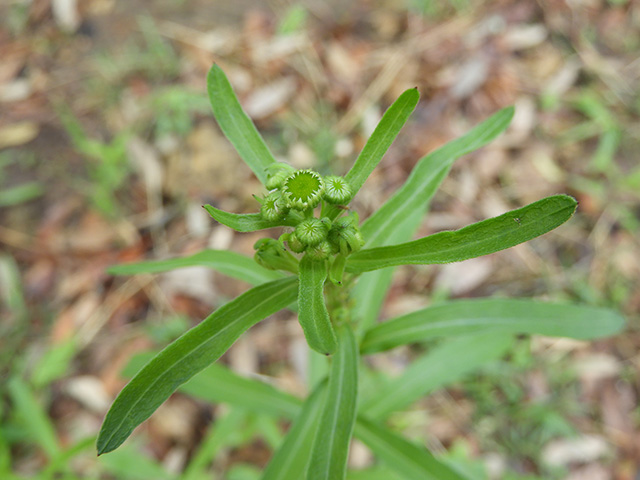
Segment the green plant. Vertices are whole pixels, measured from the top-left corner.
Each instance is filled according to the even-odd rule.
[[[78,120],[70,112],[62,110],[60,114],[60,118],[76,151],[80,153],[88,159],[87,166],[87,171],[90,181],[83,189],[92,202],[96,209],[100,211],[106,217],[115,218],[119,212],[119,206],[116,194],[124,185],[130,170],[127,162],[126,147],[130,136],[128,132],[122,132],[116,135],[110,143],[90,138]]]
[[[410,241],[433,194],[457,158],[487,144],[509,125],[514,108],[503,109],[464,135],[421,159],[403,186],[363,223],[347,206],[384,155],[417,104],[419,95],[415,89],[406,90],[388,110],[345,177],[323,177],[311,170],[296,171],[290,166],[276,162],[248,116],[243,112],[223,71],[215,65],[208,74],[208,91],[215,117],[229,140],[268,191],[260,201],[260,213],[236,214],[205,206],[213,219],[242,233],[275,227],[289,227],[278,239],[265,238],[256,242],[255,262],[234,252],[207,250],[190,257],[112,267],[112,274],[155,273],[191,265],[205,265],[256,286],[224,305],[148,361],[121,392],[105,418],[96,446],[100,455],[114,450],[177,389],[211,401],[225,401],[250,410],[293,419],[292,427],[263,474],[263,478],[345,479],[348,450],[353,434],[369,447],[384,464],[402,478],[443,479],[470,478],[458,463],[435,455],[385,426],[384,420],[394,411],[500,357],[510,346],[516,334],[528,333],[589,339],[616,334],[625,321],[613,311],[573,305],[542,303],[524,299],[483,299],[445,302],[375,325],[383,297],[390,284],[393,267],[408,264],[435,264],[459,261],[503,250],[546,233],[570,219],[578,203],[567,195],[556,195],[455,231],[447,231]],[[310,395],[303,400],[256,381],[241,378],[215,362],[243,332],[267,316],[297,303],[299,321],[311,349],[324,355],[311,354]],[[397,378],[383,381],[361,363],[360,356],[444,337],[458,337],[433,345]]]

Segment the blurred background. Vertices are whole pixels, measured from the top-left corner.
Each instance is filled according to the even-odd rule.
[[[556,193],[570,193],[581,202],[576,217],[555,232],[498,254],[447,266],[399,268],[381,318],[388,318],[442,299],[499,295],[577,302],[619,309],[629,321],[625,335],[592,343],[544,338],[523,338],[505,358],[393,416],[390,423],[414,441],[478,467],[484,478],[535,479],[635,479],[640,465],[640,334],[638,327],[640,304],[640,95],[640,8],[628,0],[503,0],[484,2],[472,0],[232,1],[1,0],[0,13],[0,478],[128,479],[195,478],[255,479],[283,437],[287,425],[281,419],[177,393],[120,450],[96,459],[93,443],[105,412],[125,381],[122,370],[134,354],[161,347],[249,286],[197,267],[154,276],[112,277],[104,269],[118,263],[187,255],[208,247],[248,253],[259,234],[238,234],[214,223],[200,207],[204,202],[232,212],[257,212],[261,186],[221,134],[210,111],[204,77],[214,61],[221,66],[276,157],[297,167],[340,174],[348,169],[384,111],[404,89],[417,86],[422,98],[410,121],[354,202],[363,220],[401,184],[419,158],[506,106],[515,104],[517,113],[508,132],[489,146],[458,161],[435,198],[419,234],[460,227]],[[305,395],[306,345],[295,318],[283,312],[253,328],[220,360],[239,373],[264,379],[295,395]],[[415,353],[408,347],[366,360],[380,371],[391,376],[400,372]],[[363,445],[353,445],[350,463],[354,469],[369,467],[375,461]]]

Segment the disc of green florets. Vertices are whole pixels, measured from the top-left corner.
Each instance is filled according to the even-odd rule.
[[[267,174],[267,179],[265,183],[265,187],[269,190],[278,189],[282,187],[285,179],[296,169],[287,164],[278,162],[270,165],[265,169]]]
[[[288,176],[283,182],[282,191],[287,201],[289,207],[301,210],[305,210],[309,208],[313,208],[318,205],[322,197],[324,190],[324,184],[322,178],[318,173],[311,170],[298,170]]]
[[[296,226],[295,235],[300,242],[306,246],[315,246],[327,238],[329,227],[326,221],[323,221],[316,218],[310,218],[301,222]]]
[[[286,203],[281,192],[276,191],[267,195],[264,199],[261,206],[260,211],[261,216],[266,220],[275,222],[284,218],[288,212],[289,209],[286,207]]]
[[[328,202],[332,204],[345,205],[352,199],[353,193],[352,189],[348,182],[343,177],[337,176],[328,176],[324,178],[324,189],[323,198]]]

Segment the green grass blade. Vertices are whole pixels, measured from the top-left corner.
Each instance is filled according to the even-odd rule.
[[[159,273],[181,268],[196,266],[205,266],[230,277],[245,281],[253,285],[257,285],[284,277],[282,273],[267,269],[259,265],[252,259],[231,251],[215,250],[204,250],[196,254],[186,257],[163,260],[146,261],[136,263],[116,265],[108,268],[107,272],[113,275],[130,275],[146,273]]]
[[[337,348],[337,339],[327,310],[323,291],[325,281],[327,277],[327,268],[325,262],[313,260],[309,255],[304,255],[299,264],[299,286],[298,303],[299,309],[298,318],[308,344],[313,349],[320,353],[327,355],[334,353]]]
[[[350,255],[346,269],[354,274],[397,265],[410,264],[437,264],[455,262],[490,254],[525,242],[552,230],[568,220],[573,214],[577,206],[576,200],[566,195],[555,195],[538,201],[519,209],[513,210],[502,215],[476,223],[455,231],[444,231],[413,241],[397,245],[365,249]]]
[[[276,222],[264,220],[261,215],[257,213],[251,214],[237,214],[223,211],[210,205],[204,205],[203,208],[218,222],[238,232],[251,232],[271,228],[285,226],[296,226],[300,219],[287,217],[281,221]]]
[[[358,380],[358,365],[359,359],[355,337],[349,325],[344,325],[338,328],[338,351],[333,358],[325,404],[317,431],[307,477],[308,480],[339,480],[345,477],[349,447],[356,418]]]
[[[211,403],[226,403],[254,413],[262,413],[289,418],[296,415],[300,407],[299,399],[268,384],[236,374],[225,366],[218,363],[213,363],[181,386],[179,390],[184,393]],[[133,357],[122,372],[125,377],[132,377],[150,360],[155,356],[150,352]]]
[[[521,299],[479,299],[453,301],[416,311],[381,324],[368,331],[364,337],[361,346],[361,351],[367,354],[389,349],[404,344],[418,342],[435,337],[459,335],[489,331],[494,333],[535,334],[550,336],[568,337],[587,340],[609,336],[618,333],[624,327],[624,318],[613,310],[577,305],[547,303]]]
[[[49,459],[53,460],[61,454],[61,450],[58,441],[54,425],[47,414],[45,409],[41,406],[31,388],[25,381],[15,375],[7,383],[7,389],[8,393],[18,417],[27,431],[31,440],[36,444],[40,446]]]
[[[263,184],[266,180],[266,167],[275,162],[274,158],[252,121],[243,110],[225,74],[215,63],[207,75],[207,89],[214,115],[224,134],[233,145],[240,156]]]
[[[435,480],[469,480],[435,457],[426,449],[416,445],[378,424],[360,416],[356,425],[355,432],[358,438],[370,448],[373,453],[395,471],[402,474],[406,479]]]
[[[119,394],[106,416],[99,435],[97,444],[98,454],[106,453],[115,449],[130,435],[134,428],[145,420],[182,384],[219,358],[235,341],[243,332],[262,319],[278,311],[294,301],[297,293],[297,278],[291,277],[275,281],[255,287],[219,308],[197,326],[191,329],[164,349],[139,372]]]
[[[414,211],[424,209],[456,159],[489,143],[507,128],[514,114],[514,107],[508,107],[498,112],[461,137],[450,142],[424,157],[417,163],[404,185],[397,191],[373,214],[363,224],[361,230],[367,247],[375,247],[388,244],[385,239],[390,232]]]
[[[411,364],[404,373],[379,389],[374,396],[361,406],[360,411],[369,418],[380,419],[392,412],[403,408],[429,393],[459,380],[467,374],[481,368],[488,362],[502,356],[513,342],[512,335],[489,334],[468,336],[443,343],[437,346]]]
[[[283,443],[274,455],[264,471],[262,480],[299,480],[304,477],[303,472],[306,472],[310,460],[312,447],[326,391],[326,382],[321,382],[305,402],[302,410],[293,423]]]

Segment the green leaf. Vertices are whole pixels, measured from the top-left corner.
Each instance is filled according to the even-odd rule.
[[[251,120],[243,110],[225,74],[215,63],[208,73],[207,82],[207,88],[214,115],[224,134],[233,145],[240,156],[251,169],[259,180],[264,184],[267,177],[265,168],[276,161]]]
[[[326,382],[321,382],[306,400],[302,410],[293,423],[283,443],[268,464],[262,476],[262,480],[299,480],[307,469],[311,455],[312,445],[318,425],[322,405],[326,391]]]
[[[386,244],[385,239],[390,232],[414,211],[424,209],[442,181],[447,176],[448,172],[455,160],[489,143],[507,128],[514,114],[514,107],[508,107],[498,112],[485,121],[475,127],[465,135],[448,143],[424,157],[416,164],[405,184],[363,223],[361,231],[367,247],[376,247]]]
[[[392,281],[394,267],[364,273],[359,277],[353,292],[355,301],[352,315],[357,326],[356,331],[359,338],[376,322]],[[409,241],[423,218],[423,210],[415,210],[402,223],[389,233],[387,240],[391,243],[399,243]]]
[[[308,480],[337,480],[344,479],[346,472],[346,466],[350,442],[356,417],[358,379],[358,363],[359,359],[355,337],[349,325],[343,325],[338,328],[338,352],[334,355],[329,378],[329,385],[319,427],[317,431],[307,477]]]
[[[212,402],[224,403],[241,406],[250,411],[257,413],[266,413],[272,415],[288,417],[298,412],[300,402],[298,398],[277,389],[269,384],[250,379],[237,374],[220,364],[212,364],[212,365],[192,379],[179,389],[186,394]]]
[[[145,420],[182,384],[219,358],[235,341],[246,330],[259,321],[285,307],[295,300],[297,289],[296,277],[289,277],[255,287],[219,308],[197,326],[191,329],[164,349],[139,372],[120,393],[106,416],[99,435],[97,444],[98,454],[106,453],[115,449],[130,435],[134,428]]]
[[[290,215],[283,220],[274,222],[263,219],[259,213],[247,214],[237,214],[223,211],[210,205],[204,205],[203,208],[218,222],[238,232],[251,232],[275,227],[288,226],[295,227],[300,220]]]
[[[386,111],[360,153],[352,167],[345,177],[352,189],[354,197],[373,171],[395,139],[415,108],[419,100],[419,94],[416,87],[405,91]],[[333,206],[328,208],[322,215],[332,218],[336,218],[342,210]]]
[[[242,408],[255,413],[262,413],[289,418],[296,415],[300,408],[300,400],[296,397],[281,391],[266,383],[247,378],[237,374],[219,363],[213,363],[180,387],[179,391],[211,403],[225,403]],[[145,353],[133,357],[123,371],[123,375],[130,377],[134,375],[153,357],[153,353]]]
[[[50,345],[35,367],[32,375],[31,380],[36,387],[44,387],[56,380],[68,374],[70,364],[78,349],[76,338],[71,337],[58,344]]]
[[[372,452],[394,470],[409,479],[424,480],[469,480],[432,455],[428,450],[406,440],[382,426],[363,417],[359,416],[355,431],[358,438],[370,448]]]
[[[576,305],[547,303],[522,299],[479,299],[477,300],[458,300],[422,309],[383,323],[369,330],[364,337],[361,346],[361,352],[368,354],[377,352],[405,344],[423,341],[434,337],[458,335],[487,331],[494,333],[535,334],[583,339],[593,339],[614,335],[622,329],[625,321],[617,312],[607,309]]]
[[[413,362],[402,375],[394,379],[376,391],[374,396],[361,406],[360,411],[369,418],[383,418],[393,411],[402,409],[422,397],[437,389],[457,381],[467,374],[481,368],[488,362],[502,356],[513,342],[513,337],[491,333],[480,335],[468,336],[443,343],[435,347]]]
[[[298,303],[299,311],[298,318],[306,339],[310,347],[320,353],[327,355],[334,353],[337,348],[337,340],[325,303],[323,291],[325,281],[327,277],[327,267],[325,262],[312,259],[309,255],[304,255],[299,264],[299,286]]]
[[[135,263],[116,265],[108,268],[107,272],[113,275],[130,275],[146,273],[159,273],[181,268],[196,266],[203,266],[211,268],[225,275],[256,285],[284,277],[282,273],[267,269],[259,265],[252,259],[231,251],[213,250],[204,250],[196,254],[186,257],[163,260],[147,261]]]
[[[476,223],[455,231],[444,231],[413,241],[397,245],[367,249],[354,253],[349,257],[346,269],[353,273],[357,273],[406,264],[437,264],[455,262],[490,254],[525,242],[552,230],[568,220],[574,213],[577,203],[572,197],[564,195],[555,195],[538,201],[519,209],[513,210],[502,215]]]
[[[404,480],[405,478],[387,466],[383,465],[375,465],[377,466],[356,470],[348,470],[347,475],[347,480]]]
[[[179,390],[209,402],[224,402],[256,412],[277,415],[290,419],[295,419],[302,409],[302,404],[301,400],[256,380],[242,377],[219,364],[213,364],[181,387]],[[404,454],[401,446],[399,451],[393,451],[393,443],[389,438],[400,438],[380,425],[375,425],[369,428],[373,423],[359,416],[356,423],[354,434],[364,442],[376,453],[376,448],[384,450],[380,456],[390,466],[400,465],[399,471],[406,471],[408,467],[411,473],[414,469],[425,463],[441,464],[428,452],[411,444],[411,450]],[[127,373],[132,373],[144,361],[144,355],[135,357],[126,369]],[[419,452],[415,459],[411,458],[411,453]],[[426,459],[417,459],[424,454]],[[415,475],[408,478],[423,478]],[[417,466],[411,467],[414,462]]]
[[[420,95],[417,88],[411,88],[402,93],[398,98],[386,111],[357,158],[354,164],[345,177],[352,188],[355,195],[378,164],[399,133],[418,103]]]

